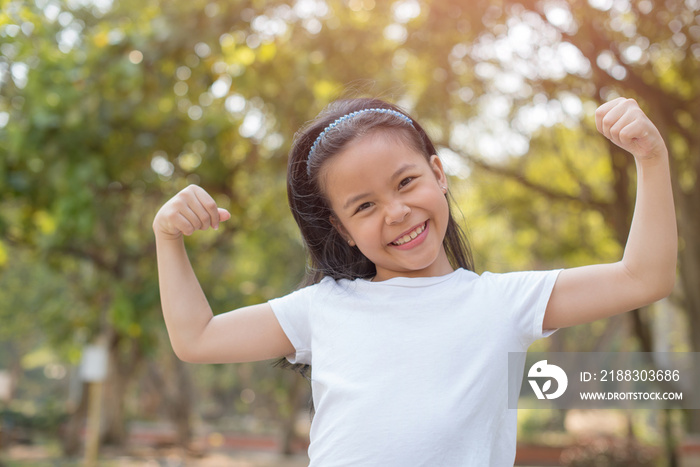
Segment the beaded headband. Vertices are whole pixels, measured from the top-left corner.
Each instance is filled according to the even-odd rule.
[[[411,118],[402,113],[392,109],[380,108],[372,108],[368,109],[364,109],[352,112],[337,119],[326,127],[319,135],[312,146],[307,157],[307,173],[311,172],[308,163],[321,140],[328,132],[344,122],[364,113],[371,112],[390,114],[400,118],[408,123],[412,126],[414,126]]]

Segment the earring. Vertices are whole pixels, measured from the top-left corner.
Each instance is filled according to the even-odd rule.
[[[353,241],[351,240],[346,241],[348,242],[348,243],[351,247],[355,246]]]
[[[441,188],[444,194],[445,193],[447,192],[447,186],[441,186]]]

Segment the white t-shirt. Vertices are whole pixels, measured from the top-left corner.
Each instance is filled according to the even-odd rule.
[[[388,467],[513,466],[515,456],[517,410],[508,409],[508,352],[525,352],[531,343],[555,331],[542,332],[544,312],[559,271],[529,272],[478,275],[470,271],[459,269],[444,276],[421,278],[395,278],[380,282],[324,279],[319,283],[270,301],[273,311],[297,352],[287,357],[290,362],[312,364],[311,382],[315,411],[310,434],[310,466],[375,466]]]

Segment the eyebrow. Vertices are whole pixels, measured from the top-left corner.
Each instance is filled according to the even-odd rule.
[[[405,172],[412,169],[418,166],[415,164],[403,164],[390,178],[390,180],[394,180],[401,176]],[[350,206],[364,198],[369,197],[372,193],[362,193],[351,197],[346,202],[343,207],[343,209],[348,209]]]

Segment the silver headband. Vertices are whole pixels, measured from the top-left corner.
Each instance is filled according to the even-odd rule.
[[[364,113],[371,112],[390,114],[402,119],[414,127],[412,119],[411,118],[402,113],[392,109],[380,108],[372,108],[368,109],[364,109],[352,112],[337,119],[326,127],[319,135],[312,146],[307,157],[307,173],[310,174],[309,162],[313,154],[321,140],[329,131],[346,121],[354,117]]]

